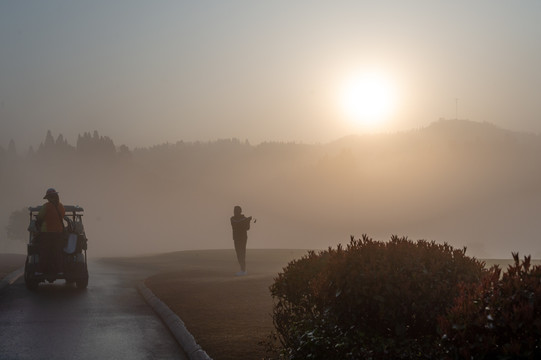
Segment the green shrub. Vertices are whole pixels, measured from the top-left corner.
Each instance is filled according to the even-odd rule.
[[[306,321],[310,318],[316,318],[314,303],[316,302],[312,288],[313,280],[321,274],[327,263],[328,257],[328,253],[323,252],[318,254],[310,250],[307,254],[300,259],[291,261],[283,273],[279,273],[274,283],[271,287],[271,293],[275,299],[275,305],[273,311],[273,321],[282,345],[287,348],[296,346],[296,337],[298,333],[307,327]]]
[[[484,263],[465,256],[465,249],[457,250],[446,244],[441,245],[423,240],[414,242],[406,238],[392,237],[389,242],[377,242],[364,235],[361,240],[352,239],[345,249],[340,246],[317,253],[311,252],[306,256],[289,264],[278,276],[270,289],[274,300],[273,319],[282,348],[282,355],[289,359],[388,359],[435,358],[442,350],[438,345],[437,320],[452,304],[461,282],[471,283],[479,281],[484,271]]]
[[[509,266],[506,273],[502,277],[500,267],[494,266],[481,282],[462,286],[453,306],[444,318],[440,319],[440,323],[443,334],[444,344],[451,350],[449,358],[488,359],[541,359],[541,266],[531,266],[530,257],[525,257],[522,264],[519,260],[518,253],[513,253],[514,264]]]

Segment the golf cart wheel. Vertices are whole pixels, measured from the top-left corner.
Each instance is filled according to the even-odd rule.
[[[39,285],[39,281],[31,278],[30,273],[32,269],[32,268],[28,263],[28,258],[25,263],[24,276],[25,284],[28,290],[34,291],[37,290],[37,289]]]
[[[37,289],[39,285],[39,281],[36,280],[29,277],[28,273],[25,270],[24,278],[27,289],[33,291],[37,290]]]
[[[39,283],[39,281],[31,279],[29,279],[26,275],[25,277],[25,284],[28,290],[34,291],[38,289]]]

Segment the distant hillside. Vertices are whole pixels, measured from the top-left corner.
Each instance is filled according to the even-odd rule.
[[[421,129],[396,133],[372,135],[353,135],[342,138],[330,143],[331,146],[354,146],[356,142],[364,140],[367,141],[377,141],[388,138],[408,138],[412,140],[431,141],[436,138],[442,141],[449,141],[490,142],[499,143],[512,141],[526,143],[533,145],[541,146],[541,136],[531,133],[514,131],[501,128],[488,122],[478,122],[467,120],[450,120],[440,119]]]

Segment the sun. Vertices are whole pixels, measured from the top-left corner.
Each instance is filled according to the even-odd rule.
[[[380,72],[372,71],[354,75],[347,80],[343,88],[341,96],[342,108],[354,124],[367,130],[375,130],[382,127],[383,123],[389,118],[395,108],[396,98],[396,92],[393,84],[389,77]]]

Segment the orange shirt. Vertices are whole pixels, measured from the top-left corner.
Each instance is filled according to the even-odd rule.
[[[48,202],[43,205],[38,214],[38,220],[42,222],[41,228],[41,232],[63,232],[63,224],[61,219],[63,219],[65,214],[65,210],[63,205],[59,202],[56,209],[54,203]]]

